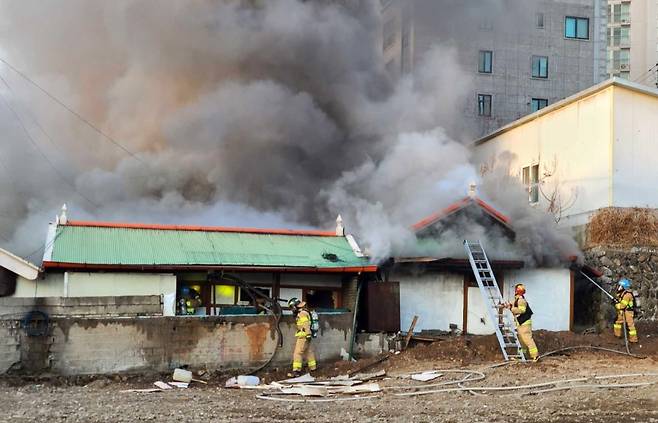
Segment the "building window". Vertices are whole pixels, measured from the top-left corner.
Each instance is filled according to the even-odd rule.
[[[492,73],[492,65],[493,51],[479,51],[479,60],[478,71],[481,73]]]
[[[493,23],[489,17],[483,17],[480,21],[479,26],[479,30],[482,31],[492,31],[493,29]]]
[[[522,173],[523,183],[526,188],[529,195],[529,203],[537,203],[539,200],[539,164],[531,166],[523,167]]]
[[[625,2],[627,3],[615,4],[610,6],[609,17],[609,21],[612,23],[630,24],[630,2]]]
[[[571,17],[567,16],[565,19],[565,37],[571,39],[580,39],[585,40],[589,39],[589,18]]]
[[[615,71],[630,71],[630,49],[621,49],[612,51],[612,55],[613,69]]]
[[[537,13],[536,16],[536,27],[539,29],[543,29],[544,27],[544,13]]]
[[[491,116],[491,110],[492,96],[485,94],[478,94],[478,116]]]
[[[548,57],[544,56],[532,56],[532,78],[548,78]]]
[[[545,107],[547,107],[548,103],[547,99],[536,98],[532,98],[531,103],[532,112],[535,112]]]

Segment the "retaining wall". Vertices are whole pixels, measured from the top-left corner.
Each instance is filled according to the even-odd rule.
[[[121,372],[165,372],[184,365],[194,369],[220,370],[253,368],[267,361],[275,351],[274,364],[288,365],[291,360],[295,329],[292,316],[284,316],[281,323],[284,340],[283,348],[276,349],[277,338],[271,316],[254,316],[170,317],[117,317],[113,318],[59,317],[51,318],[46,336],[28,336],[18,319],[7,318],[0,320],[0,373],[15,372],[34,374],[47,372],[61,375],[106,374]],[[313,341],[320,362],[339,359],[342,348],[349,350],[352,320],[352,313],[320,314],[321,330],[319,337]],[[367,345],[359,349],[365,351]]]

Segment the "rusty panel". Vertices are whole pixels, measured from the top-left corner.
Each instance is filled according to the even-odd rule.
[[[362,298],[363,312],[363,328],[368,332],[396,332],[400,330],[400,293],[399,282],[387,282],[367,281],[365,287],[365,294]]]

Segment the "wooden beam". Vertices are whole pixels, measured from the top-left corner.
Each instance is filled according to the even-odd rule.
[[[411,338],[413,335],[413,331],[417,322],[418,318],[418,316],[414,316],[412,322],[408,331],[405,339],[405,343],[403,349],[406,349],[409,343]]]

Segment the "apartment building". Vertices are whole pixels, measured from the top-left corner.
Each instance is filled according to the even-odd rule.
[[[472,81],[472,90],[463,103],[464,113],[463,134],[467,137],[479,137],[523,116],[536,111],[608,78],[606,47],[607,15],[607,0],[382,0],[383,32],[382,48],[389,72],[394,77],[411,70],[428,50],[438,43],[456,48],[461,67],[466,71],[464,76]]]
[[[658,87],[658,0],[608,0],[607,49],[607,68],[609,76],[614,76],[623,78],[649,86]]]

